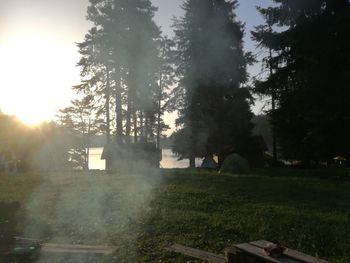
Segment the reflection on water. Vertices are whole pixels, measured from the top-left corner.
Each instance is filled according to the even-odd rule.
[[[160,167],[163,168],[188,168],[189,166],[189,160],[187,159],[182,160],[178,160],[178,157],[170,150],[172,149],[163,149],[162,152],[162,160],[160,164]],[[195,162],[197,167],[201,165],[202,161],[200,158],[196,158]]]
[[[162,152],[162,160],[160,166],[162,168],[185,168],[189,167],[189,163],[188,159],[182,160],[178,160],[177,156],[169,149],[163,149]],[[89,169],[95,170],[93,169],[104,170],[105,168],[105,161],[101,160],[101,156],[103,149],[104,148],[91,148],[90,150],[90,154]],[[196,158],[196,165],[197,167],[201,165],[202,160],[200,158]]]

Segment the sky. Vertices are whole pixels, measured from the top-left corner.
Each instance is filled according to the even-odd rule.
[[[86,32],[91,26],[90,22],[86,21],[86,9],[88,5],[88,0],[0,0],[0,110],[5,113],[15,115],[27,124],[35,124],[52,119],[58,109],[68,106],[70,101],[76,96],[70,87],[79,83],[79,68],[75,66],[79,60],[79,56],[76,42],[82,41]],[[236,12],[239,20],[246,23],[245,50],[257,53],[255,45],[250,39],[249,31],[255,26],[261,24],[263,20],[255,9],[257,5],[267,5],[271,1],[253,0],[239,0],[239,7]],[[164,34],[172,36],[171,24],[174,16],[180,17],[183,13],[180,7],[183,0],[152,0],[154,6],[158,7],[158,11],[155,16],[156,23],[161,27]],[[165,121],[173,127],[175,114],[168,114]],[[249,68],[251,75],[257,74],[261,67],[257,65]],[[262,105],[258,102],[254,110],[258,114]]]

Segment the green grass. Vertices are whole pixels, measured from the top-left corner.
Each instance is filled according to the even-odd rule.
[[[17,217],[17,233],[56,242],[95,244],[108,244],[118,246],[117,253],[111,257],[106,257],[103,261],[132,262],[195,262],[191,259],[163,250],[167,245],[177,243],[217,253],[223,253],[224,249],[238,243],[262,239],[279,242],[294,249],[335,262],[344,263],[350,262],[350,183],[345,170],[328,171],[282,170],[261,170],[250,176],[241,176],[219,175],[211,172],[177,169],[179,170],[163,170],[160,174],[148,173],[142,176],[75,174],[0,176],[0,201],[18,201],[22,205]],[[89,262],[86,258],[82,262]]]

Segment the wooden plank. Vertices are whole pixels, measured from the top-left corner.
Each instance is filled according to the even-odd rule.
[[[113,251],[100,250],[90,249],[81,249],[69,248],[51,247],[42,247],[40,251],[44,253],[58,253],[77,254],[103,254],[105,255],[113,253]]]
[[[316,258],[298,251],[291,249],[288,248],[287,250],[283,252],[283,256],[284,255],[291,258],[292,259],[298,260],[304,263],[330,263],[330,262],[325,260]],[[258,247],[263,249],[275,244],[271,242],[264,240],[257,240],[259,241],[250,242],[250,244],[251,244]]]
[[[226,249],[225,254],[226,263],[269,263],[273,262],[268,256],[263,258],[255,254],[252,254],[246,251],[240,249],[235,246],[235,247],[228,249]],[[280,263],[300,263],[298,262],[291,262],[277,261]]]
[[[96,245],[91,245],[69,244],[65,244],[47,243],[43,243],[42,245],[45,247],[54,247],[67,248],[84,249],[88,249],[105,250],[115,250],[115,247],[110,246]]]
[[[14,238],[17,242],[30,243],[43,243],[43,240],[35,239],[31,238],[27,238],[15,236]]]
[[[298,251],[290,249],[287,249],[283,254],[291,258],[299,260],[306,263],[330,263],[330,262],[325,260],[316,258]]]
[[[43,252],[60,253],[80,253],[101,254],[111,254],[116,251],[116,247],[106,246],[101,246],[81,245],[75,245],[61,244],[47,243],[43,243],[41,247],[41,251]]]
[[[282,263],[304,263],[298,260],[295,260],[285,256],[282,256],[277,259]]]
[[[267,255],[266,254],[263,249],[255,246],[248,243],[245,243],[241,244],[235,245],[235,248],[237,248],[240,250],[250,254],[252,256],[254,256],[260,259],[261,261],[266,262],[277,263],[281,263],[281,262]]]
[[[258,247],[263,249],[267,248],[271,246],[275,246],[276,245],[275,243],[264,240],[257,240],[259,241],[254,241],[249,243],[251,244]]]
[[[39,244],[40,246],[41,251],[47,253],[79,253],[102,254],[110,254],[116,251],[116,247],[111,246],[93,245],[83,245],[63,244],[49,243],[45,243],[41,240],[29,238],[19,237],[14,237],[14,238],[19,244],[23,244],[28,245],[32,244],[34,245]]]
[[[174,252],[180,253],[185,255],[188,256],[199,259],[209,262],[216,263],[225,263],[225,259],[223,255],[220,255],[205,251],[192,248],[177,244],[175,244],[167,248],[167,250]]]

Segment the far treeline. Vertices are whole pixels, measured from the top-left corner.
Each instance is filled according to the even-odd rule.
[[[88,168],[89,137],[98,134],[105,134],[107,142],[121,143],[154,142],[158,147],[163,132],[169,128],[164,121],[164,112],[178,111],[177,131],[173,133],[173,150],[181,158],[188,158],[192,168],[196,157],[217,155],[220,163],[231,153],[235,152],[249,159],[262,150],[253,134],[253,114],[251,110],[255,97],[263,97],[268,103],[265,112],[271,125],[273,134],[272,149],[274,159],[282,158],[308,162],[312,160],[327,161],[339,155],[350,159],[350,86],[350,0],[271,0],[271,6],[266,8],[256,7],[265,21],[250,33],[257,46],[257,55],[244,51],[244,25],[236,17],[237,1],[213,0],[185,0],[182,5],[184,16],[173,20],[174,38],[163,36],[159,26],[154,22],[154,15],[157,10],[149,0],[90,0],[86,18],[93,23],[93,27],[88,31],[83,42],[78,43],[81,58],[78,65],[81,69],[81,83],[73,87],[77,94],[78,99],[72,101],[70,106],[59,111],[55,127],[75,136],[80,142],[69,148],[68,161],[72,161],[84,168]],[[247,67],[255,63],[263,66],[258,76],[248,76]]]

